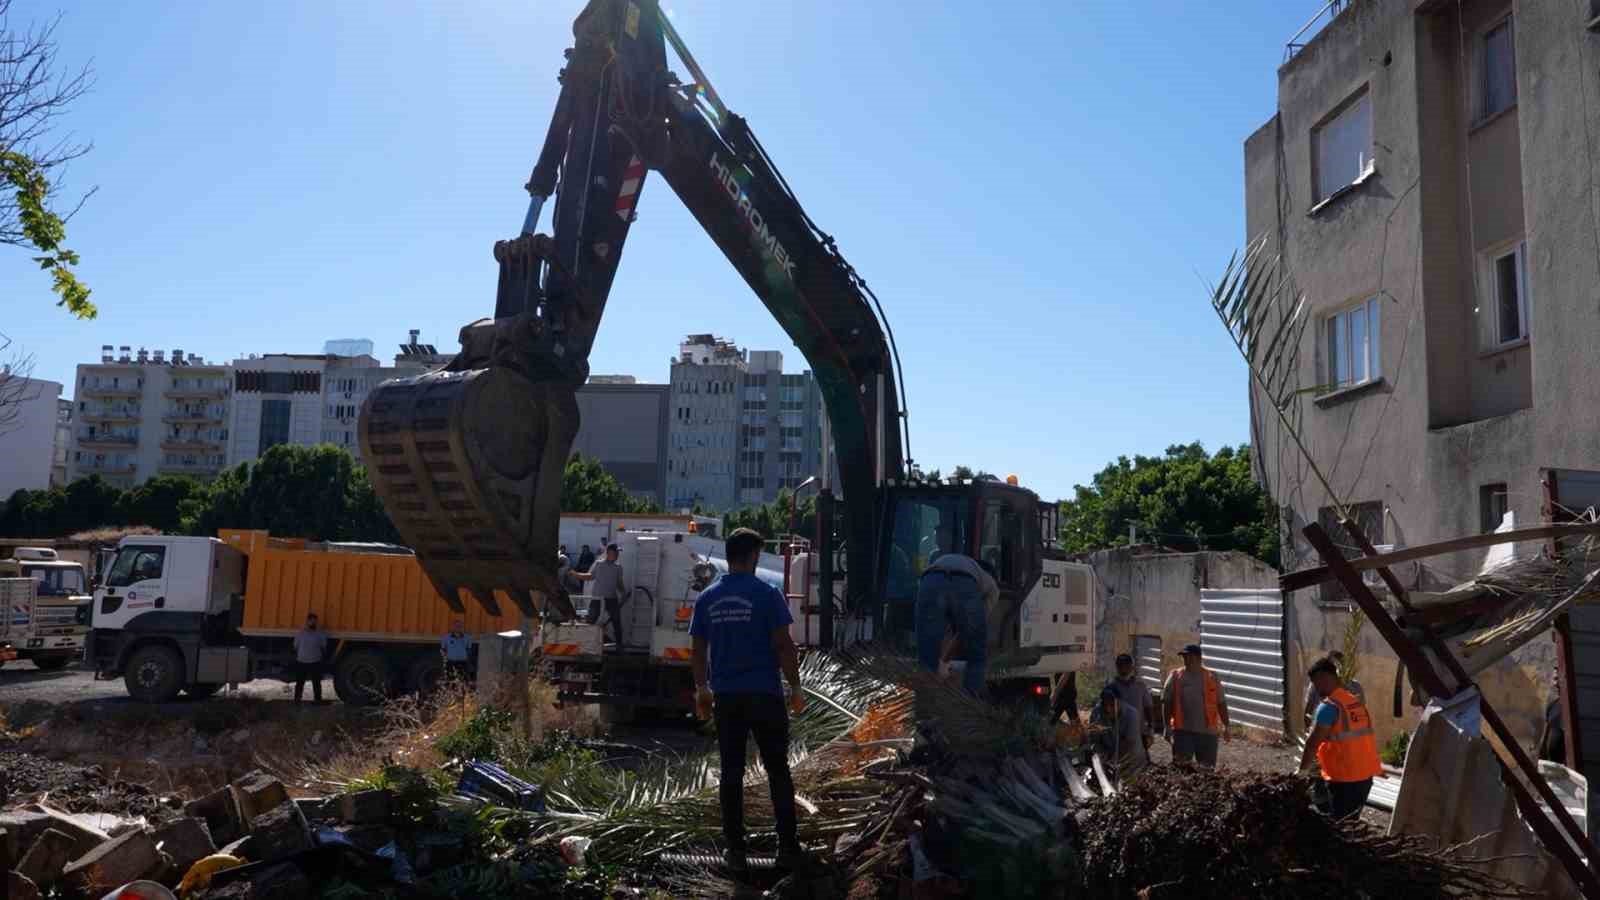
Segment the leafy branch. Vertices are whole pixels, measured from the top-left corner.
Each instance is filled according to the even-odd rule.
[[[64,306],[68,312],[81,319],[94,319],[99,312],[89,298],[91,290],[79,280],[72,268],[80,263],[78,253],[62,246],[65,236],[65,224],[62,218],[47,207],[51,186],[43,171],[32,158],[16,150],[0,151],[0,175],[15,191],[17,218],[24,236],[42,254],[31,258],[44,270],[52,274],[52,290],[58,297],[57,306]]]

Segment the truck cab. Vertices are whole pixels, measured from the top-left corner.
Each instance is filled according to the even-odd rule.
[[[27,577],[36,581],[36,594],[30,610],[8,610],[8,639],[18,659],[31,660],[39,669],[48,671],[61,668],[77,660],[83,652],[90,624],[91,598],[88,592],[84,568],[80,563],[61,559],[55,549],[43,547],[16,547],[11,557],[0,559],[0,578]]]

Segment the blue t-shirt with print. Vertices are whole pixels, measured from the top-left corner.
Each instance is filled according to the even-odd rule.
[[[713,693],[760,693],[782,695],[777,659],[771,643],[771,632],[793,623],[785,598],[779,590],[748,573],[727,573],[699,595],[695,603],[690,626],[691,635],[708,641],[709,683]]]
[[[1340,707],[1330,700],[1323,700],[1316,709],[1314,715],[1314,725],[1331,727],[1338,721],[1340,714]]]

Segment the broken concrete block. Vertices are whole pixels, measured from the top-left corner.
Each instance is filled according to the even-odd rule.
[[[31,880],[37,886],[48,887],[58,881],[67,864],[80,855],[74,852],[78,842],[75,837],[57,829],[47,827],[40,835],[16,865],[16,871]]]
[[[6,848],[12,861],[16,861],[29,849],[46,828],[52,828],[72,836],[76,841],[73,857],[83,856],[109,837],[102,832],[89,828],[70,818],[38,804],[33,804],[21,809],[0,814],[0,829],[6,833]]]
[[[248,847],[250,859],[260,861],[278,860],[311,848],[312,843],[308,825],[298,807],[291,802],[285,802],[276,808],[258,816],[251,823],[251,841]]]
[[[287,791],[279,780],[267,774],[256,770],[235,781],[231,785],[240,821],[246,823],[252,823],[260,816],[290,801]]]
[[[300,809],[304,817],[309,821],[318,821],[335,817],[338,811],[336,804],[329,798],[298,798],[293,801]]]
[[[41,896],[39,889],[31,879],[15,871],[6,874],[7,891],[4,896],[9,900],[38,900]]]
[[[264,867],[247,875],[209,889],[203,895],[206,900],[302,900],[311,895],[311,885],[305,874],[294,863],[285,863]]]
[[[182,874],[195,862],[215,852],[215,845],[205,824],[197,818],[187,817],[172,821],[154,831],[153,838],[161,851],[169,857],[178,873]]]
[[[73,888],[83,893],[108,890],[164,869],[166,862],[148,831],[138,829],[106,842],[69,864],[63,872],[63,880]]]
[[[201,819],[205,822],[214,842],[220,845],[232,842],[243,834],[242,822],[238,813],[231,786],[225,786],[209,794],[187,803],[184,808],[187,815]]]
[[[391,815],[392,801],[390,793],[385,790],[367,790],[344,794],[339,797],[339,817],[342,822],[354,825],[382,824],[388,821]]]

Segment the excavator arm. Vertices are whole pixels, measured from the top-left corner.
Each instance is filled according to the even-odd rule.
[[[462,351],[444,370],[386,383],[370,396],[360,420],[362,448],[380,498],[442,596],[457,606],[463,589],[494,613],[503,595],[531,615],[540,592],[565,616],[573,611],[554,574],[562,475],[579,424],[575,393],[589,375],[587,362],[640,196],[652,171],[660,174],[796,344],[818,381],[832,429],[843,497],[848,572],[876,572],[879,485],[901,480],[905,463],[902,409],[891,334],[868,287],[804,210],[743,119],[728,111],[654,0],[592,0],[577,19],[555,112],[529,182],[530,204],[520,235],[493,248],[500,272],[494,315],[462,329]],[[554,197],[550,236],[535,233],[544,207]],[[668,69],[668,44],[689,73],[685,82]],[[866,591],[871,577],[851,579],[852,593]]]

